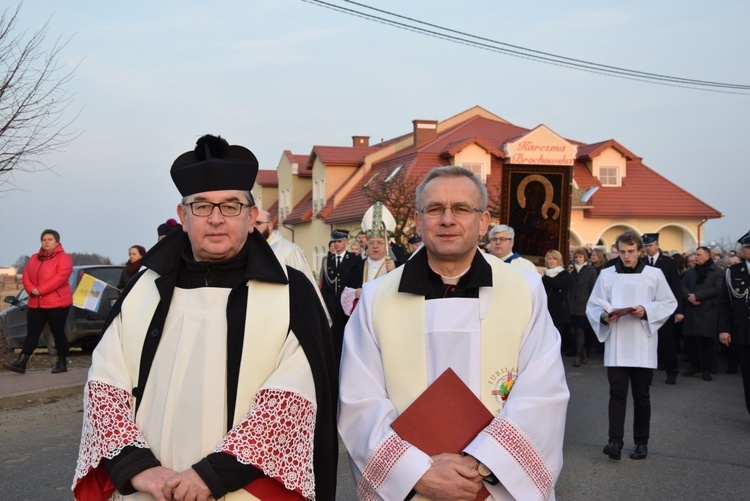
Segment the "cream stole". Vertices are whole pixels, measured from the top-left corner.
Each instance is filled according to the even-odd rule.
[[[426,351],[425,347],[424,296],[397,292],[404,268],[400,266],[383,278],[375,293],[372,310],[374,331],[382,354],[387,393],[399,414],[427,388]],[[481,383],[480,400],[495,415],[501,410],[504,403],[497,395],[504,377],[516,377],[518,370],[518,358],[521,339],[530,320],[532,311],[530,287],[522,271],[488,255],[484,255],[492,267],[493,287],[482,287],[479,292],[481,337]]]
[[[248,296],[246,321],[237,397],[233,422],[236,425],[246,413],[255,394],[276,368],[278,356],[286,340],[289,327],[289,290],[287,285],[253,281],[248,282]],[[159,301],[160,297],[154,281],[160,276],[152,270],[147,270],[134,286],[122,306],[122,316],[128,320],[122,324],[122,346],[124,358],[133,382],[132,386],[136,386],[142,349],[147,330]]]

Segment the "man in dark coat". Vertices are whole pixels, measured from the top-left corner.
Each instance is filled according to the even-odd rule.
[[[659,233],[648,233],[642,235],[643,247],[646,254],[642,259],[645,264],[659,268],[663,273],[678,303],[676,310],[659,330],[658,335],[658,355],[659,365],[664,365],[667,373],[666,384],[675,384],[678,373],[677,350],[677,342],[674,332],[675,323],[681,322],[684,317],[683,313],[681,281],[677,266],[672,258],[662,253],[658,245]]]
[[[750,231],[737,241],[742,245],[741,254],[742,261],[728,268],[725,273],[725,279],[719,298],[719,341],[727,347],[731,345],[735,347],[740,366],[744,389],[746,408],[750,414],[750,320],[750,256]]]
[[[340,359],[343,342],[344,329],[348,318],[345,314],[341,304],[341,296],[348,273],[354,265],[362,259],[358,256],[346,250],[347,249],[349,232],[345,230],[334,230],[331,235],[331,240],[333,251],[327,256],[323,270],[321,291],[332,321],[331,330],[336,357]]]
[[[688,370],[682,373],[685,376],[692,376],[701,371],[703,380],[712,381],[710,372],[714,364],[715,356],[715,345],[718,334],[717,310],[718,300],[723,280],[722,270],[714,263],[710,256],[710,248],[701,246],[696,251],[696,267],[686,270],[682,282],[682,293],[684,302],[685,316],[683,323],[683,335],[691,366]]]

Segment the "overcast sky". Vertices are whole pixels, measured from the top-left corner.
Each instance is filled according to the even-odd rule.
[[[16,174],[0,196],[0,266],[11,266],[20,256],[37,252],[42,229],[58,229],[67,252],[97,253],[123,263],[130,245],[156,243],[156,226],[174,215],[179,196],[168,175],[171,162],[205,133],[219,134],[254,151],[264,169],[275,169],[284,149],[307,155],[314,144],[350,146],[352,135],[369,135],[372,142],[410,132],[412,119],[444,120],[477,104],[519,126],[531,128],[543,123],[563,137],[589,143],[613,138],[644,159],[644,163],[726,215],[705,225],[708,240],[735,239],[750,228],[746,215],[750,97],[649,84],[566,69],[465,46],[349,16],[299,0],[198,2],[194,1],[68,2],[25,0],[17,29],[37,31],[51,15],[49,39],[73,37],[60,56],[70,70],[80,63],[67,89],[75,95],[68,114],[81,113],[74,125],[83,134],[66,148],[44,158],[51,171]],[[642,71],[710,81],[750,84],[748,63],[750,2],[726,1],[698,4],[675,1],[590,2],[430,1],[361,0],[367,4],[438,25],[537,50]]]

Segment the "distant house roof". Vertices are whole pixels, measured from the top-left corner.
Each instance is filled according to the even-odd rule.
[[[284,224],[297,224],[311,221],[312,215],[312,189],[306,195],[302,197],[299,203],[294,207],[290,213],[284,220]]]
[[[258,171],[256,179],[256,183],[261,186],[266,187],[278,187],[278,172],[275,170],[268,170],[262,169]]]
[[[642,159],[613,139],[589,144],[566,139],[579,147],[573,169],[573,178],[579,188],[601,188],[590,198],[585,217],[692,218],[719,218],[721,213],[657,173],[642,163]],[[529,133],[532,129],[517,126],[476,107],[445,121],[450,126],[438,127],[435,137],[415,146],[408,146],[381,160],[375,162],[356,184],[344,183],[315,216],[331,224],[354,223],[360,221],[364,213],[371,204],[361,190],[370,182],[381,182],[400,165],[402,177],[420,182],[433,167],[449,164],[452,157],[468,146],[474,144],[488,152],[492,160],[492,169],[487,181],[488,188],[499,188],[505,156],[505,144]],[[345,166],[360,167],[366,163],[366,157],[389,145],[407,138],[409,133],[370,147],[315,146],[306,161],[309,168],[318,157],[326,166]],[[603,186],[585,164],[611,147],[626,158],[627,176],[622,179],[622,186],[614,187]],[[313,216],[311,193],[307,194],[284,221],[288,224],[310,221]]]
[[[619,217],[623,218],[634,217],[646,219],[655,218],[720,218],[722,214],[642,163],[640,159],[627,162],[627,177],[622,178],[622,187],[602,187],[592,197],[590,203],[592,207],[586,210],[588,217]]]
[[[314,146],[307,165],[312,165],[316,157],[320,159],[326,166],[360,166],[364,161],[366,156],[377,151],[380,147],[350,147],[328,146]]]

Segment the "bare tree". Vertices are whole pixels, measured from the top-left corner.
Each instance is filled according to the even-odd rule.
[[[397,170],[386,169],[375,174],[362,188],[363,196],[371,203],[379,201],[386,205],[394,217],[397,225],[393,236],[396,241],[403,245],[412,234],[411,227],[413,223],[413,216],[416,209],[416,188],[419,183],[416,178],[408,176],[402,168]]]
[[[17,23],[21,5],[19,4],[11,15],[7,8],[0,18],[0,187],[11,180],[14,171],[34,172],[48,167],[42,161],[43,156],[68,144],[81,133],[69,129],[76,116],[66,121],[63,116],[73,97],[65,91],[64,87],[72,79],[73,71],[66,72],[59,61],[59,54],[68,43],[58,38],[49,50],[43,46],[48,33],[50,22],[49,18],[40,29],[31,35],[25,30],[17,34]]]

